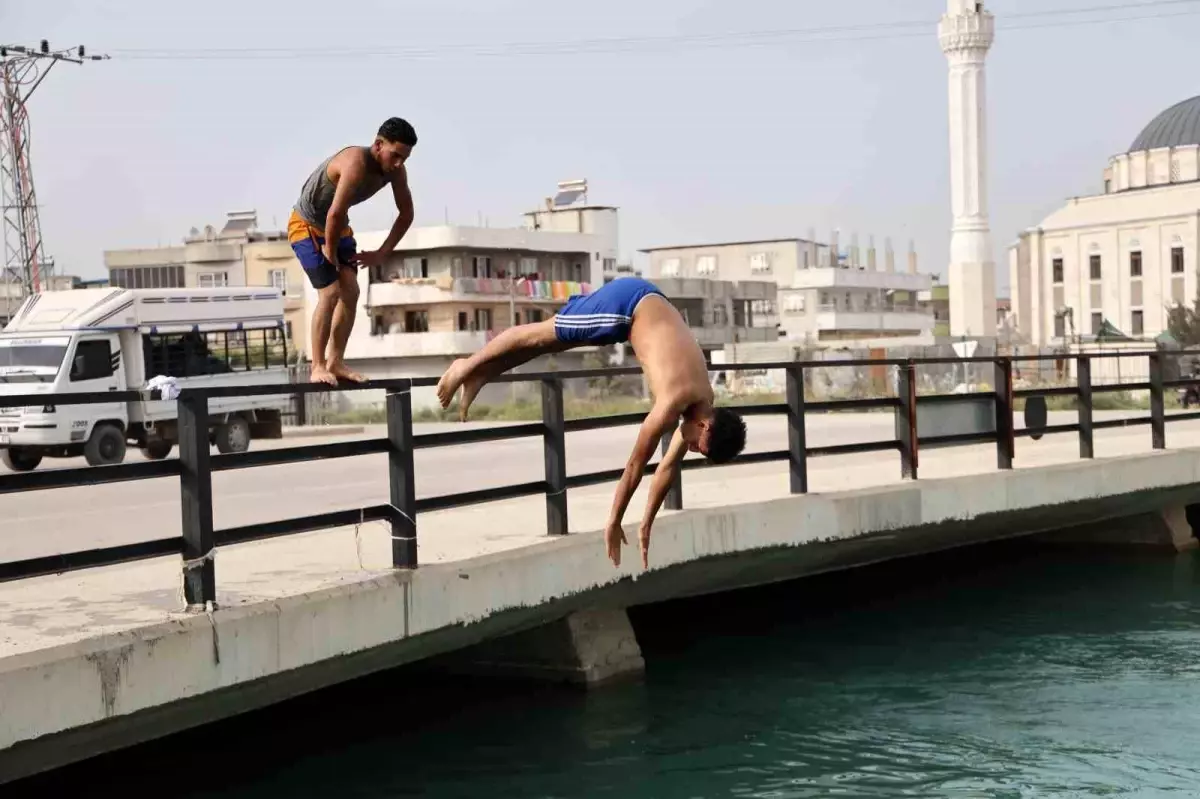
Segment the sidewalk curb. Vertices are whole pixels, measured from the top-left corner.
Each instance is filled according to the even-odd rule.
[[[349,435],[362,433],[366,428],[362,425],[314,425],[301,427],[288,427],[283,429],[283,438],[297,438],[320,437],[340,435]]]

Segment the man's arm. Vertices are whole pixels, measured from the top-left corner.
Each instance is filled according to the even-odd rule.
[[[656,469],[650,487],[648,500],[639,531],[639,539],[642,553],[643,567],[648,567],[648,552],[651,529],[655,518],[677,474],[688,449],[680,428],[675,431],[667,450]]]
[[[337,253],[340,236],[347,224],[350,203],[357,187],[366,175],[362,158],[346,153],[344,158],[335,158],[333,165],[335,173],[336,187],[334,197],[327,215],[324,231],[325,237],[324,253],[327,260],[335,267],[340,266]]]
[[[397,246],[412,224],[415,216],[414,207],[405,167],[401,166],[396,176],[392,182],[393,193],[398,213],[388,236],[378,250],[381,255],[390,254]]]
[[[619,565],[620,555],[620,543],[624,540],[621,528],[622,520],[631,498],[640,483],[645,466],[659,443],[664,432],[678,417],[679,411],[673,407],[673,403],[658,403],[651,411],[643,422],[636,441],[616,489],[606,531],[608,553],[615,565]]]

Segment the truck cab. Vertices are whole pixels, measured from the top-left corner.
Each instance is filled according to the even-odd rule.
[[[122,462],[129,443],[141,448],[147,459],[166,458],[177,442],[177,409],[174,399],[75,405],[55,404],[52,394],[145,391],[152,379],[184,388],[290,382],[282,298],[277,288],[131,290],[115,288],[51,292],[27,298],[0,335],[0,458],[10,470],[33,470],[45,457],[84,457],[89,465],[107,465]],[[282,434],[282,416],[291,406],[291,397],[285,393],[262,397],[225,397],[210,401],[210,441],[221,452],[245,451],[253,437],[279,438]],[[4,395],[47,394],[46,405],[18,407],[5,405]]]

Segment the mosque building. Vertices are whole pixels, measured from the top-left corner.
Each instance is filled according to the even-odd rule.
[[[1113,336],[1149,342],[1166,332],[1168,309],[1176,304],[1190,304],[1197,295],[1197,246],[1200,233],[1200,99],[1199,95],[1170,107],[1152,120],[1135,139],[1127,152],[1111,157],[1104,173],[1103,194],[1073,198],[1035,227],[1025,230],[1008,251],[1013,322],[1022,338],[1035,345],[1052,346],[1101,340]]]

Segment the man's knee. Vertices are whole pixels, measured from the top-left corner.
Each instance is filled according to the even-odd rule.
[[[348,269],[340,269],[337,283],[335,285],[339,287],[339,295],[342,300],[349,305],[355,305],[360,295],[357,271]]]

